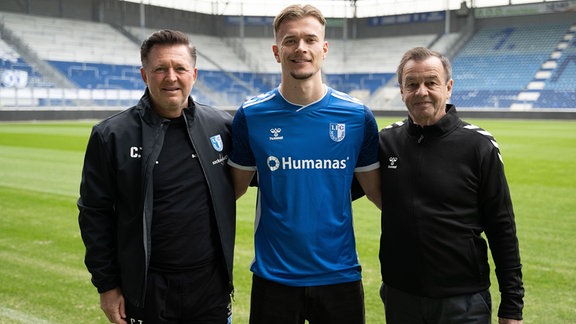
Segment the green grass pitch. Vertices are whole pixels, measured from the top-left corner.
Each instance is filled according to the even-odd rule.
[[[99,307],[99,297],[83,264],[84,249],[79,234],[76,203],[83,157],[92,122],[26,123],[0,123],[0,323],[107,323]],[[514,120],[472,120],[468,120],[492,132],[497,139],[501,149],[514,203],[523,264],[526,293],[525,304],[525,323],[576,323],[576,317],[576,130],[576,121]],[[367,324],[384,323],[383,307],[378,295],[380,281],[378,257],[379,213],[364,197],[353,204],[357,239],[357,247],[363,268]],[[248,268],[253,256],[252,242],[255,193],[251,190],[238,203],[238,227],[235,260],[235,278],[236,294],[233,306],[234,323],[247,323],[251,276]],[[493,275],[494,311],[499,303],[497,282]],[[378,118],[380,128],[398,119]]]

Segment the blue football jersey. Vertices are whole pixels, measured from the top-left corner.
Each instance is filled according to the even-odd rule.
[[[228,162],[232,166],[241,169],[258,171],[258,192],[255,231],[255,258],[250,269],[260,277],[290,286],[317,286],[361,280],[360,266],[357,255],[353,227],[350,190],[354,172],[370,171],[379,167],[378,156],[378,131],[376,122],[370,110],[355,98],[327,87],[326,95],[317,102],[304,106],[295,105],[285,100],[277,88],[247,101],[236,112],[233,124],[233,148]]]

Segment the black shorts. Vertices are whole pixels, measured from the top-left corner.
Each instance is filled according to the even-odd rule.
[[[311,324],[365,324],[364,297],[363,286],[361,281],[322,286],[294,287],[284,285],[263,279],[254,275],[252,286],[250,316],[250,324],[304,324],[306,319]]]

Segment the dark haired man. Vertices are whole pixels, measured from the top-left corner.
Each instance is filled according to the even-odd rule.
[[[193,101],[190,94],[197,76],[196,51],[183,32],[162,29],[148,37],[141,46],[141,76],[148,87],[137,105],[108,118],[94,126],[86,150],[78,203],[80,229],[86,249],[85,263],[92,276],[92,281],[100,294],[100,304],[109,321],[115,323],[179,323],[183,322],[225,324],[231,319],[230,296],[232,292],[232,268],[235,227],[235,197],[226,162],[231,145],[230,132],[231,118],[229,114]]]

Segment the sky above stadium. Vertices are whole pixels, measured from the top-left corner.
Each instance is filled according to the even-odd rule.
[[[311,0],[307,1],[291,0],[197,0],[192,1],[188,0],[123,0],[125,1],[179,9],[217,15],[269,16],[274,16],[285,6],[296,3],[309,3],[319,8],[328,17],[354,17],[354,7],[351,0]],[[356,0],[356,17],[367,17],[404,14],[422,12],[442,11],[448,9],[452,10],[460,8],[462,2],[466,2],[468,7],[485,7],[542,2],[555,2],[542,0],[424,0]]]

